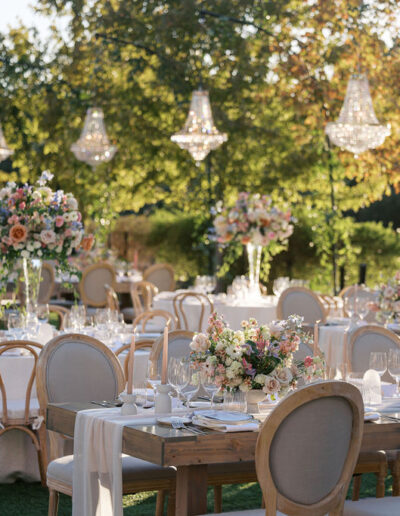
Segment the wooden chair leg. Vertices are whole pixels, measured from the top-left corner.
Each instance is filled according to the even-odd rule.
[[[42,487],[47,487],[46,479],[47,469],[48,464],[47,443],[46,428],[43,422],[41,426],[37,432],[39,443],[38,457],[39,467]]]
[[[391,470],[392,478],[392,495],[395,496],[400,496],[400,454],[398,451],[396,457],[394,461],[392,461],[390,469]]]
[[[382,472],[376,473],[377,480],[376,493],[376,498],[383,498],[385,495],[385,485],[386,471]]]
[[[49,489],[49,501],[48,516],[57,516],[58,511],[59,493],[53,489]]]
[[[166,495],[166,490],[160,490],[157,492],[156,507],[155,516],[163,516],[164,512],[164,506]]]
[[[222,511],[222,487],[223,486],[219,485],[218,486],[214,486],[214,513],[221,513]]]
[[[361,484],[361,479],[362,475],[360,474],[358,474],[353,476],[353,484],[352,501],[357,501],[359,500]]]
[[[176,508],[176,493],[175,489],[170,489],[168,492],[168,497],[167,512],[167,516],[175,516]]]
[[[261,508],[265,508],[266,507],[265,504],[265,500],[263,495],[262,494],[261,507]]]

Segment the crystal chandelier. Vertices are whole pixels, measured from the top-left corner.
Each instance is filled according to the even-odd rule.
[[[211,150],[214,150],[227,140],[227,135],[218,131],[214,124],[210,103],[208,91],[200,89],[193,92],[191,102],[189,113],[183,129],[171,137],[172,141],[178,144],[180,148],[188,150],[196,162],[203,160]]]
[[[365,74],[354,74],[350,79],[347,88],[345,99],[337,122],[331,122],[327,124],[325,131],[332,143],[357,155],[369,149],[375,148],[382,144],[387,136],[390,134],[390,124],[386,125],[381,125],[376,117],[374,110],[370,93],[368,80]]]
[[[7,145],[2,129],[1,124],[0,127],[0,162],[1,162],[5,160],[11,155],[14,153],[14,150],[10,149]]]
[[[94,167],[101,163],[110,161],[115,154],[117,147],[110,144],[106,131],[104,123],[104,115],[102,109],[96,107],[89,108],[86,114],[84,125],[81,135],[77,142],[71,144],[71,150],[77,159],[86,163]]]

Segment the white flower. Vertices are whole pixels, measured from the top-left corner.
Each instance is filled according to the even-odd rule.
[[[42,250],[38,250],[37,253],[38,256],[41,257],[43,253],[42,254]]]
[[[30,257],[30,253],[26,250],[23,250],[21,253],[21,257],[24,258],[28,259]]]
[[[278,368],[274,370],[272,374],[279,380],[280,384],[285,385],[289,385],[293,377],[291,372],[289,368],[283,367],[285,368]]]
[[[56,236],[53,230],[42,230],[40,234],[41,241],[46,245],[54,243]]]
[[[275,377],[271,376],[267,376],[263,390],[266,394],[274,394],[280,390],[280,383]]]
[[[67,204],[69,209],[72,210],[77,210],[78,208],[78,204],[76,200],[73,196],[69,196],[68,194],[67,199]]]
[[[198,333],[200,334],[195,335],[190,345],[190,347],[193,351],[198,352],[204,352],[208,349],[210,344],[206,335],[202,333]]]
[[[79,280],[78,276],[76,274],[72,274],[74,275],[71,275],[70,280],[71,278],[71,282],[78,282]]]
[[[239,389],[243,392],[247,392],[252,389],[251,388],[251,387],[248,382],[244,382],[240,384]]]
[[[264,385],[267,378],[268,378],[267,375],[262,374],[258,374],[254,377],[254,381],[259,384],[262,385]]]

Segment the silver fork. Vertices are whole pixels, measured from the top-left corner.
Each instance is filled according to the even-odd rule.
[[[176,429],[186,430],[192,433],[199,435],[205,434],[206,433],[201,430],[196,428],[188,427],[177,417],[172,417],[171,419],[171,423],[173,428]]]

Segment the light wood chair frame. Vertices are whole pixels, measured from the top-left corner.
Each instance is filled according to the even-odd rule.
[[[132,285],[130,291],[132,301],[132,305],[136,316],[142,313],[151,309],[152,303],[154,297],[158,292],[158,288],[154,284],[149,281],[141,281],[137,282]]]
[[[210,298],[205,294],[192,291],[182,292],[176,294],[173,299],[173,306],[174,312],[178,320],[178,329],[182,329],[189,330],[189,327],[183,304],[186,299],[192,297],[198,300],[201,306],[201,309],[199,319],[199,323],[196,331],[202,332],[202,325],[205,312],[205,307],[208,303],[211,315],[214,311],[214,305]],[[181,324],[181,320],[183,318],[184,328],[182,328]]]
[[[51,278],[51,284],[48,290],[48,291],[47,295],[42,298],[39,297],[39,304],[45,304],[49,303],[50,300],[53,295],[55,288],[55,273],[54,268],[51,264],[44,262],[42,265],[42,272],[45,268],[49,273]],[[42,277],[41,280],[42,282]],[[40,289],[40,285],[39,288]],[[40,294],[40,290],[39,291]]]
[[[63,330],[64,328],[64,322],[65,316],[67,316],[70,312],[70,310],[62,306],[58,305],[49,305],[49,309],[50,313],[55,313],[59,316],[60,320],[60,323],[59,330]]]
[[[45,419],[48,402],[48,397],[46,387],[46,369],[48,360],[61,341],[70,340],[85,342],[99,349],[109,359],[115,370],[117,378],[118,391],[123,392],[125,385],[125,377],[119,360],[113,352],[98,340],[88,336],[79,334],[67,334],[52,339],[43,349],[39,357],[37,368],[37,389],[41,414]],[[156,477],[150,480],[146,480],[129,482],[123,482],[123,494],[131,494],[139,492],[151,491],[158,490],[156,516],[162,516],[163,512],[163,503],[166,491],[170,492],[168,508],[168,516],[173,516],[175,509],[175,479],[164,479]],[[59,492],[72,497],[72,488],[69,484],[61,482],[48,478],[47,483],[49,490],[49,516],[56,516],[58,511]],[[58,457],[58,442],[57,437],[59,434],[49,431],[50,449],[50,453],[51,461]]]
[[[314,299],[321,309],[322,317],[320,321],[321,323],[325,323],[328,315],[328,311],[324,305],[320,298],[316,293],[309,289],[305,287],[291,287],[285,290],[284,290],[279,298],[277,306],[277,318],[280,320],[284,319],[283,310],[283,303],[288,295],[294,292],[302,292],[307,294]],[[305,321],[305,323],[310,323],[310,321]]]
[[[166,325],[169,331],[174,330],[178,327],[178,321],[177,317],[173,314],[165,310],[149,310],[142,313],[136,316],[132,324],[133,329],[135,332],[139,325],[140,324],[142,328],[142,333],[146,333],[145,328],[148,321],[155,318],[160,317],[166,319]]]
[[[353,372],[352,361],[352,357],[354,344],[357,339],[363,335],[369,333],[377,333],[388,338],[400,349],[400,337],[393,332],[386,328],[380,326],[374,325],[366,325],[359,328],[351,334],[349,339],[349,332],[347,331],[345,332],[344,339],[343,354],[344,352],[343,361],[346,365],[349,372]]]
[[[149,359],[152,363],[156,364],[162,351],[163,343],[163,335],[155,340],[151,351]],[[168,341],[169,341],[177,337],[178,338],[185,337],[189,339],[193,339],[195,333],[191,331],[185,330],[173,330],[168,333]]]
[[[109,287],[110,286],[115,290],[116,279],[116,275],[115,270],[113,266],[107,262],[99,262],[88,266],[84,269],[82,273],[82,277],[79,283],[79,290],[82,302],[86,306],[91,306],[96,308],[100,308],[105,307],[107,303],[107,299],[103,302],[97,302],[94,300],[89,298],[86,294],[84,284],[85,286],[85,280],[88,274],[92,272],[97,269],[105,269],[109,270],[112,275],[112,279],[111,286],[108,282]]]
[[[0,373],[0,389],[2,400],[3,411],[0,420],[3,426],[0,430],[0,437],[7,432],[14,430],[18,430],[27,434],[30,438],[37,452],[40,476],[42,485],[46,487],[47,451],[46,431],[44,423],[40,425],[39,429],[35,430],[31,428],[32,423],[35,417],[30,416],[30,406],[32,394],[32,390],[36,375],[36,371],[39,355],[43,347],[41,344],[25,340],[16,340],[12,341],[4,341],[0,343],[0,357],[7,351],[15,349],[20,349],[30,353],[34,360],[31,373],[28,380],[26,389],[24,415],[22,418],[9,418],[8,414],[7,397],[6,388]]]
[[[147,279],[152,273],[162,269],[166,269],[170,272],[171,278],[171,280],[170,285],[168,291],[172,291],[175,290],[175,285],[176,285],[174,277],[175,273],[174,269],[170,264],[164,263],[158,263],[160,264],[155,264],[149,267],[144,271],[143,276],[143,280],[151,282]]]
[[[329,381],[314,384],[300,389],[287,397],[278,405],[264,423],[261,428],[257,442],[255,458],[257,475],[266,505],[266,516],[275,516],[277,510],[287,514],[300,514],[304,516],[314,516],[318,514],[328,514],[332,516],[341,516],[347,492],[357,460],[362,440],[364,421],[364,415],[362,398],[358,388],[344,382]],[[271,446],[275,435],[283,421],[296,409],[314,400],[333,396],[341,397],[349,403],[353,413],[353,422],[348,455],[345,460],[343,469],[336,485],[327,495],[318,502],[308,505],[300,504],[286,497],[276,489],[269,463]]]
[[[135,350],[144,349],[150,349],[150,353],[155,340],[156,339],[137,339],[135,342]],[[129,380],[128,379],[128,372],[129,356],[128,352],[124,360],[123,371],[124,369],[125,381]],[[115,351],[115,355],[118,357],[122,352],[129,351],[130,347],[130,343],[122,346]]]

